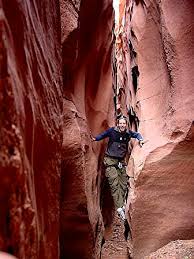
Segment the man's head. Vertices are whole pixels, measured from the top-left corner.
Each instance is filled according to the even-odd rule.
[[[127,128],[127,118],[125,116],[121,116],[117,121],[117,125],[118,129],[122,132],[125,132]]]

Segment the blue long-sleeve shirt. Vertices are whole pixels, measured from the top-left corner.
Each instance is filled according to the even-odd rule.
[[[95,140],[98,141],[108,137],[109,139],[106,151],[106,155],[111,156],[109,157],[121,158],[121,159],[125,157],[128,150],[128,144],[131,138],[135,138],[139,140],[143,140],[143,139],[140,133],[131,131],[131,130],[123,132],[121,132],[116,128],[118,127],[112,127],[100,134],[95,137]]]

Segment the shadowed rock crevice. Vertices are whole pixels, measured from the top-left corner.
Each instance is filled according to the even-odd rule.
[[[82,173],[74,165],[73,160],[69,159],[62,164],[61,198],[62,198],[61,203],[60,236],[60,258],[89,258],[88,255],[91,255],[93,252],[94,242],[94,238],[92,234],[91,224],[88,217],[88,213],[86,203],[84,202],[85,196],[81,197],[80,194],[84,192],[84,186],[82,186],[80,181],[76,185],[76,183],[80,178],[78,175],[76,178],[76,173]],[[79,158],[73,157],[73,159],[79,160]],[[79,204],[77,200],[79,196]]]
[[[138,86],[138,78],[140,74],[138,68],[137,64],[136,67],[135,65],[132,69],[132,81],[135,93],[136,94]]]

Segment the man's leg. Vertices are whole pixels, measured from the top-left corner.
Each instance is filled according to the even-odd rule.
[[[127,188],[127,177],[125,169],[125,167],[124,167],[120,169],[116,166],[118,166],[118,159],[111,158],[109,157],[105,157],[104,159],[104,163],[106,167],[106,176],[108,179],[109,184],[111,189],[111,193],[113,198],[116,209],[123,207],[125,199],[125,196]]]
[[[119,201],[120,205],[120,206],[117,210],[118,213],[121,219],[125,221],[126,218],[125,213],[125,201],[127,193],[127,184],[128,178],[126,173],[126,169],[124,165],[123,167],[118,169],[117,171],[118,171],[119,190],[120,194],[119,195],[120,203]]]
[[[119,182],[120,194],[120,198],[122,201],[121,200],[122,206],[124,206],[127,192],[127,187],[128,189],[127,185],[128,179],[126,172],[126,167],[124,166],[120,169],[119,170],[118,176],[119,178]]]
[[[116,166],[110,166],[106,168],[106,176],[108,179],[109,184],[111,191],[111,192],[116,209],[122,206],[120,195],[119,182],[118,173],[116,168],[114,167]]]

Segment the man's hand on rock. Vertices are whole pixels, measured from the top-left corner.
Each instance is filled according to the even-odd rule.
[[[143,148],[144,142],[143,140],[139,140],[139,144],[141,148],[142,146]]]
[[[90,137],[92,141],[96,141],[96,138],[94,137],[90,134]]]

